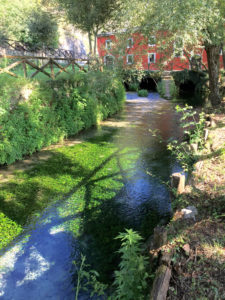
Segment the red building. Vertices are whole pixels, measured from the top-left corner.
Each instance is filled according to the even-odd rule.
[[[191,68],[190,63],[191,55],[186,52],[180,47],[177,53],[173,44],[169,49],[159,50],[158,44],[156,47],[157,41],[157,36],[151,36],[148,40],[140,33],[133,33],[129,36],[125,31],[124,33],[117,35],[113,33],[103,33],[98,35],[97,41],[98,53],[106,65],[112,64],[120,59],[124,65],[131,69],[134,66],[138,66],[145,70],[150,70],[155,71],[161,69],[171,71],[179,71]],[[200,63],[200,68],[203,69],[207,68],[207,57],[205,49],[198,49],[194,51],[195,63]],[[222,52],[221,54],[220,60],[222,68]]]

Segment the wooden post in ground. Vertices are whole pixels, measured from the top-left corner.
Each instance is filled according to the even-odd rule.
[[[171,187],[172,189],[176,189],[176,190],[178,194],[182,194],[184,192],[185,186],[185,175],[181,173],[173,173],[171,179]]]
[[[23,60],[22,65],[23,65],[24,77],[27,78],[27,68],[25,60],[24,62]]]
[[[54,79],[55,79],[54,68],[53,62],[51,58],[50,60],[50,64],[51,72],[51,78]]]
[[[158,269],[156,273],[156,276],[154,281],[152,290],[150,298],[150,300],[166,300],[170,280],[171,276],[171,269],[168,267],[164,265],[161,265]]]
[[[155,249],[157,249],[166,244],[167,242],[167,231],[165,227],[157,226],[156,228],[155,226],[154,233],[154,243],[153,245]]]

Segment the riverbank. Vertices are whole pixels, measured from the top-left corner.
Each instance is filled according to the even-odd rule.
[[[169,258],[169,266],[172,271],[167,298],[172,300],[179,299],[225,299],[225,285],[224,281],[225,275],[225,177],[225,111],[224,106],[214,113],[213,118],[214,123],[212,127],[208,128],[209,132],[209,136],[207,140],[205,149],[199,154],[198,159],[194,166],[194,170],[191,177],[188,181],[184,192],[175,199],[172,204],[175,212],[174,216],[167,228],[168,238],[168,243],[161,248],[161,253],[168,253]],[[189,206],[194,206],[197,210],[197,214],[189,219],[185,219],[182,210]]]

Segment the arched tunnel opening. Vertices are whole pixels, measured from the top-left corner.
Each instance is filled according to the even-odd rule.
[[[141,81],[139,86],[141,90],[142,89],[146,89],[146,90],[155,92],[157,90],[156,87],[156,82],[150,77],[144,77]]]
[[[185,82],[180,84],[179,89],[179,96],[183,98],[190,98],[195,97],[195,85],[192,81],[188,80],[189,81],[185,81]]]
[[[179,98],[185,100],[183,101],[189,105],[195,106],[202,105],[204,102],[204,95],[198,94],[200,93],[196,93],[196,86],[192,81],[188,80],[179,85]]]

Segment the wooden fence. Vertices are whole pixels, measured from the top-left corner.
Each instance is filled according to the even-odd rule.
[[[40,72],[49,77],[53,79],[57,77],[60,73],[64,72],[68,72],[68,67],[72,67],[72,70],[75,71],[75,67],[79,67],[79,70],[86,71],[85,64],[88,68],[89,63],[89,59],[84,57],[81,55],[76,55],[73,51],[62,49],[54,49],[45,47],[37,49],[32,49],[27,46],[17,41],[5,40],[0,42],[0,59],[7,59],[6,62],[9,62],[7,67],[0,67],[0,74],[6,73],[14,77],[18,77],[18,76],[13,69],[20,65],[22,65],[24,76],[32,78],[36,76]],[[28,67],[35,70],[32,74],[28,75]],[[48,72],[50,67],[50,73]]]

